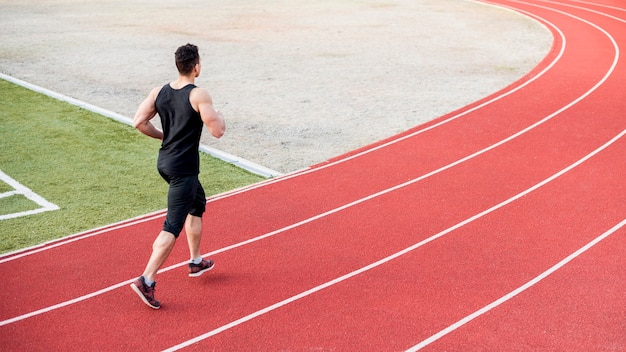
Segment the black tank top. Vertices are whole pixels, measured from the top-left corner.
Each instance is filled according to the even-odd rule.
[[[199,113],[194,110],[189,100],[190,91],[197,86],[190,84],[180,89],[174,89],[167,83],[158,94],[155,103],[156,109],[160,117],[163,131],[163,139],[159,154],[157,166],[160,171],[171,176],[182,176],[197,175],[199,171],[199,159],[198,148],[203,124]]]

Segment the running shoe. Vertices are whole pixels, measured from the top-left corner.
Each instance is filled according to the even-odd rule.
[[[189,268],[189,277],[197,277],[201,275],[203,273],[207,271],[212,269],[214,266],[214,262],[211,260],[204,260],[204,259],[198,264],[190,263],[188,264]]]
[[[155,299],[154,296],[156,282],[154,282],[149,286],[145,283],[145,279],[142,275],[129,286],[136,292],[146,305],[154,309],[160,309],[160,302]]]

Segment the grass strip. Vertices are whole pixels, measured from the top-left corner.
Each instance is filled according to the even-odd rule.
[[[83,109],[29,90],[6,81],[0,80],[0,169],[5,173],[61,209],[14,219],[0,220],[0,252],[7,252],[123,220],[165,208],[167,187],[156,171],[156,160],[160,141],[146,137],[131,127]],[[201,152],[201,168],[200,179],[208,196],[263,180],[263,178],[205,154]],[[15,208],[30,207],[21,201],[16,204],[7,205],[10,200],[5,200],[0,206],[0,213],[6,213]],[[1,185],[0,189],[6,191],[6,185]]]

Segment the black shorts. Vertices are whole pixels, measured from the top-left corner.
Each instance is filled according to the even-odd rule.
[[[205,211],[206,205],[206,198],[205,193],[197,175],[189,176],[170,176],[160,171],[158,172],[169,185],[168,196],[168,207],[166,219],[163,226],[163,230],[171,233],[177,238],[184,227],[187,215],[191,215],[201,217]]]

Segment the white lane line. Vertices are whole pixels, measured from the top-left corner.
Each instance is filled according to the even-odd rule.
[[[575,0],[570,0],[570,1],[593,6],[602,7],[615,10],[622,11],[626,11],[626,9],[614,6],[612,6],[604,4],[594,3],[585,1]]]
[[[124,222],[117,225],[110,225],[97,230],[91,230],[86,233],[81,233],[74,236],[66,237],[62,241],[56,240],[46,242],[34,247],[29,247],[29,249],[21,250],[5,254],[4,257],[0,257],[0,264],[4,263],[54,248],[67,244],[112,231],[123,228],[135,225],[162,217],[163,215],[159,213],[148,217],[142,216],[131,222]]]
[[[581,255],[601,241],[620,229],[626,224],[626,218],[612,228],[585,245],[547,270],[506,295],[463,318],[407,350],[407,352],[415,352],[425,347],[466,324],[504,303],[532,287],[553,273]]]
[[[42,314],[61,308],[86,300],[111,291],[118,288],[131,284],[135,279],[131,279],[108,287],[91,293],[77,298],[73,299],[51,306],[28,313],[9,319],[0,322],[0,327],[13,323],[38,315]]]
[[[262,309],[201,335],[183,342],[177,345],[167,349],[164,351],[175,351],[196,343],[225,331],[305,297],[382,265],[446,235],[495,211],[523,197],[545,185],[575,168],[611,145],[621,138],[626,134],[626,129],[622,132],[589,154],[555,174],[530,188],[471,217],[430,237],[402,250],[371,264],[303,292]]]
[[[597,14],[602,16],[607,17],[620,22],[626,23],[626,20],[617,17],[603,12],[579,6],[563,3],[554,1],[544,0],[537,0],[546,3],[563,6],[578,9]],[[622,11],[626,11],[626,9],[620,9],[616,7],[612,8],[617,9]]]
[[[208,201],[210,202],[236,195],[272,184],[321,170],[345,162],[381,149],[435,128],[457,119],[465,115],[489,105],[521,89],[541,77],[546,73],[561,59],[566,47],[566,39],[562,32],[553,24],[546,20],[529,13],[527,15],[544,22],[555,30],[559,35],[561,39],[562,45],[558,54],[544,69],[530,79],[519,86],[479,105],[462,113],[458,114],[436,124],[383,144],[350,156],[319,167],[297,171],[280,177],[226,192],[222,194],[211,197]],[[77,241],[82,238],[92,237],[95,231],[98,235],[107,231],[99,231],[99,229],[93,229],[85,232],[72,235],[13,252],[0,255],[0,258],[19,253],[21,255],[0,260],[0,264],[4,262],[19,258],[36,253],[65,244]],[[148,214],[150,220],[156,218],[152,214]],[[121,227],[111,227],[110,225],[105,228],[117,229]],[[438,172],[432,172],[427,175],[430,176]],[[161,216],[165,216],[165,210],[163,210]],[[138,221],[128,225],[139,223],[144,221]],[[51,244],[58,242],[60,243],[54,246]],[[441,168],[440,172],[447,168]],[[464,158],[463,162],[469,158]]]
[[[279,307],[342,281],[378,266],[420,247],[439,238],[496,210],[520,198],[562,175],[587,160],[618,140],[626,134],[624,129],[621,133],[602,146],[563,170],[529,189],[461,222],[406,249],[363,268],[343,276],[293,297],[289,299],[278,303],[254,314],[237,320],[237,324],[231,326],[234,322],[228,325],[228,328],[238,325],[255,317],[266,313]],[[83,296],[25,314],[9,319],[0,322],[0,327],[42,314],[80,302],[114,290],[127,285],[134,281],[133,278]],[[214,251],[203,256],[210,256],[216,254],[251,243],[300,226],[344,209],[352,205],[346,205],[340,209],[313,217],[306,220],[256,238]],[[161,269],[158,274],[186,265],[186,261]],[[375,197],[371,196],[368,199]]]

